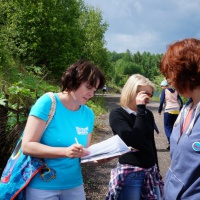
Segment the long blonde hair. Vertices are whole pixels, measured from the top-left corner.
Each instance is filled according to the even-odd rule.
[[[121,93],[120,104],[123,107],[128,107],[129,103],[135,98],[137,92],[138,86],[151,86],[153,89],[154,92],[154,84],[147,78],[140,74],[134,74],[132,75],[131,75],[125,84],[123,88]]]

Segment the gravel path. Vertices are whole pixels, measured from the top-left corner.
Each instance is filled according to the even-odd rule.
[[[112,168],[116,167],[117,159],[113,159],[113,160],[107,163],[100,165],[93,165],[93,166],[86,164],[82,164],[83,172],[84,183],[87,200],[103,200],[106,194],[108,189],[108,185],[110,177],[110,172]],[[167,145],[167,140],[163,128],[163,115],[158,115],[157,110],[160,103],[153,101],[147,107],[153,112],[155,119],[157,125],[160,132],[159,134],[155,133],[156,147],[157,147],[158,155],[160,170],[162,177],[164,178],[167,170],[170,164],[169,152],[166,148],[168,144]],[[105,97],[105,104],[107,113],[100,116],[96,119],[98,127],[95,130],[94,138],[93,142],[98,142],[106,139],[112,136],[112,132],[109,126],[108,115],[109,117],[109,111],[115,107],[119,106],[119,101],[120,95],[108,95],[108,94],[103,97]]]

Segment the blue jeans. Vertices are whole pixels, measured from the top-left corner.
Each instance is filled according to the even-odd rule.
[[[144,183],[145,173],[144,171],[137,171],[139,172],[134,172],[127,175],[124,182],[125,184],[120,193],[120,197],[119,200],[141,200],[141,194],[143,183]],[[155,186],[157,187],[154,187],[155,193],[157,196],[157,200],[161,200],[161,197],[160,190],[159,186]]]
[[[143,171],[137,171],[139,172],[134,172],[127,175],[124,182],[125,184],[120,193],[120,197],[119,200],[140,200],[141,198],[141,193],[143,182],[144,184],[145,172]]]

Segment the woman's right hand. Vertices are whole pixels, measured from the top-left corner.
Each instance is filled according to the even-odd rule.
[[[71,145],[72,146],[66,148],[66,157],[73,158],[79,158],[85,156],[89,154],[89,150],[88,152],[81,144],[75,144]]]

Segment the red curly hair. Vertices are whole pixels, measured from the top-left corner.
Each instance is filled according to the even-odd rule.
[[[167,81],[171,84],[181,93],[183,93],[188,90],[193,90],[197,87],[200,86],[200,40],[193,38],[189,38],[191,39],[186,39],[179,41],[176,42],[169,45],[166,52],[162,58],[160,64],[160,70],[162,74],[166,77]]]

